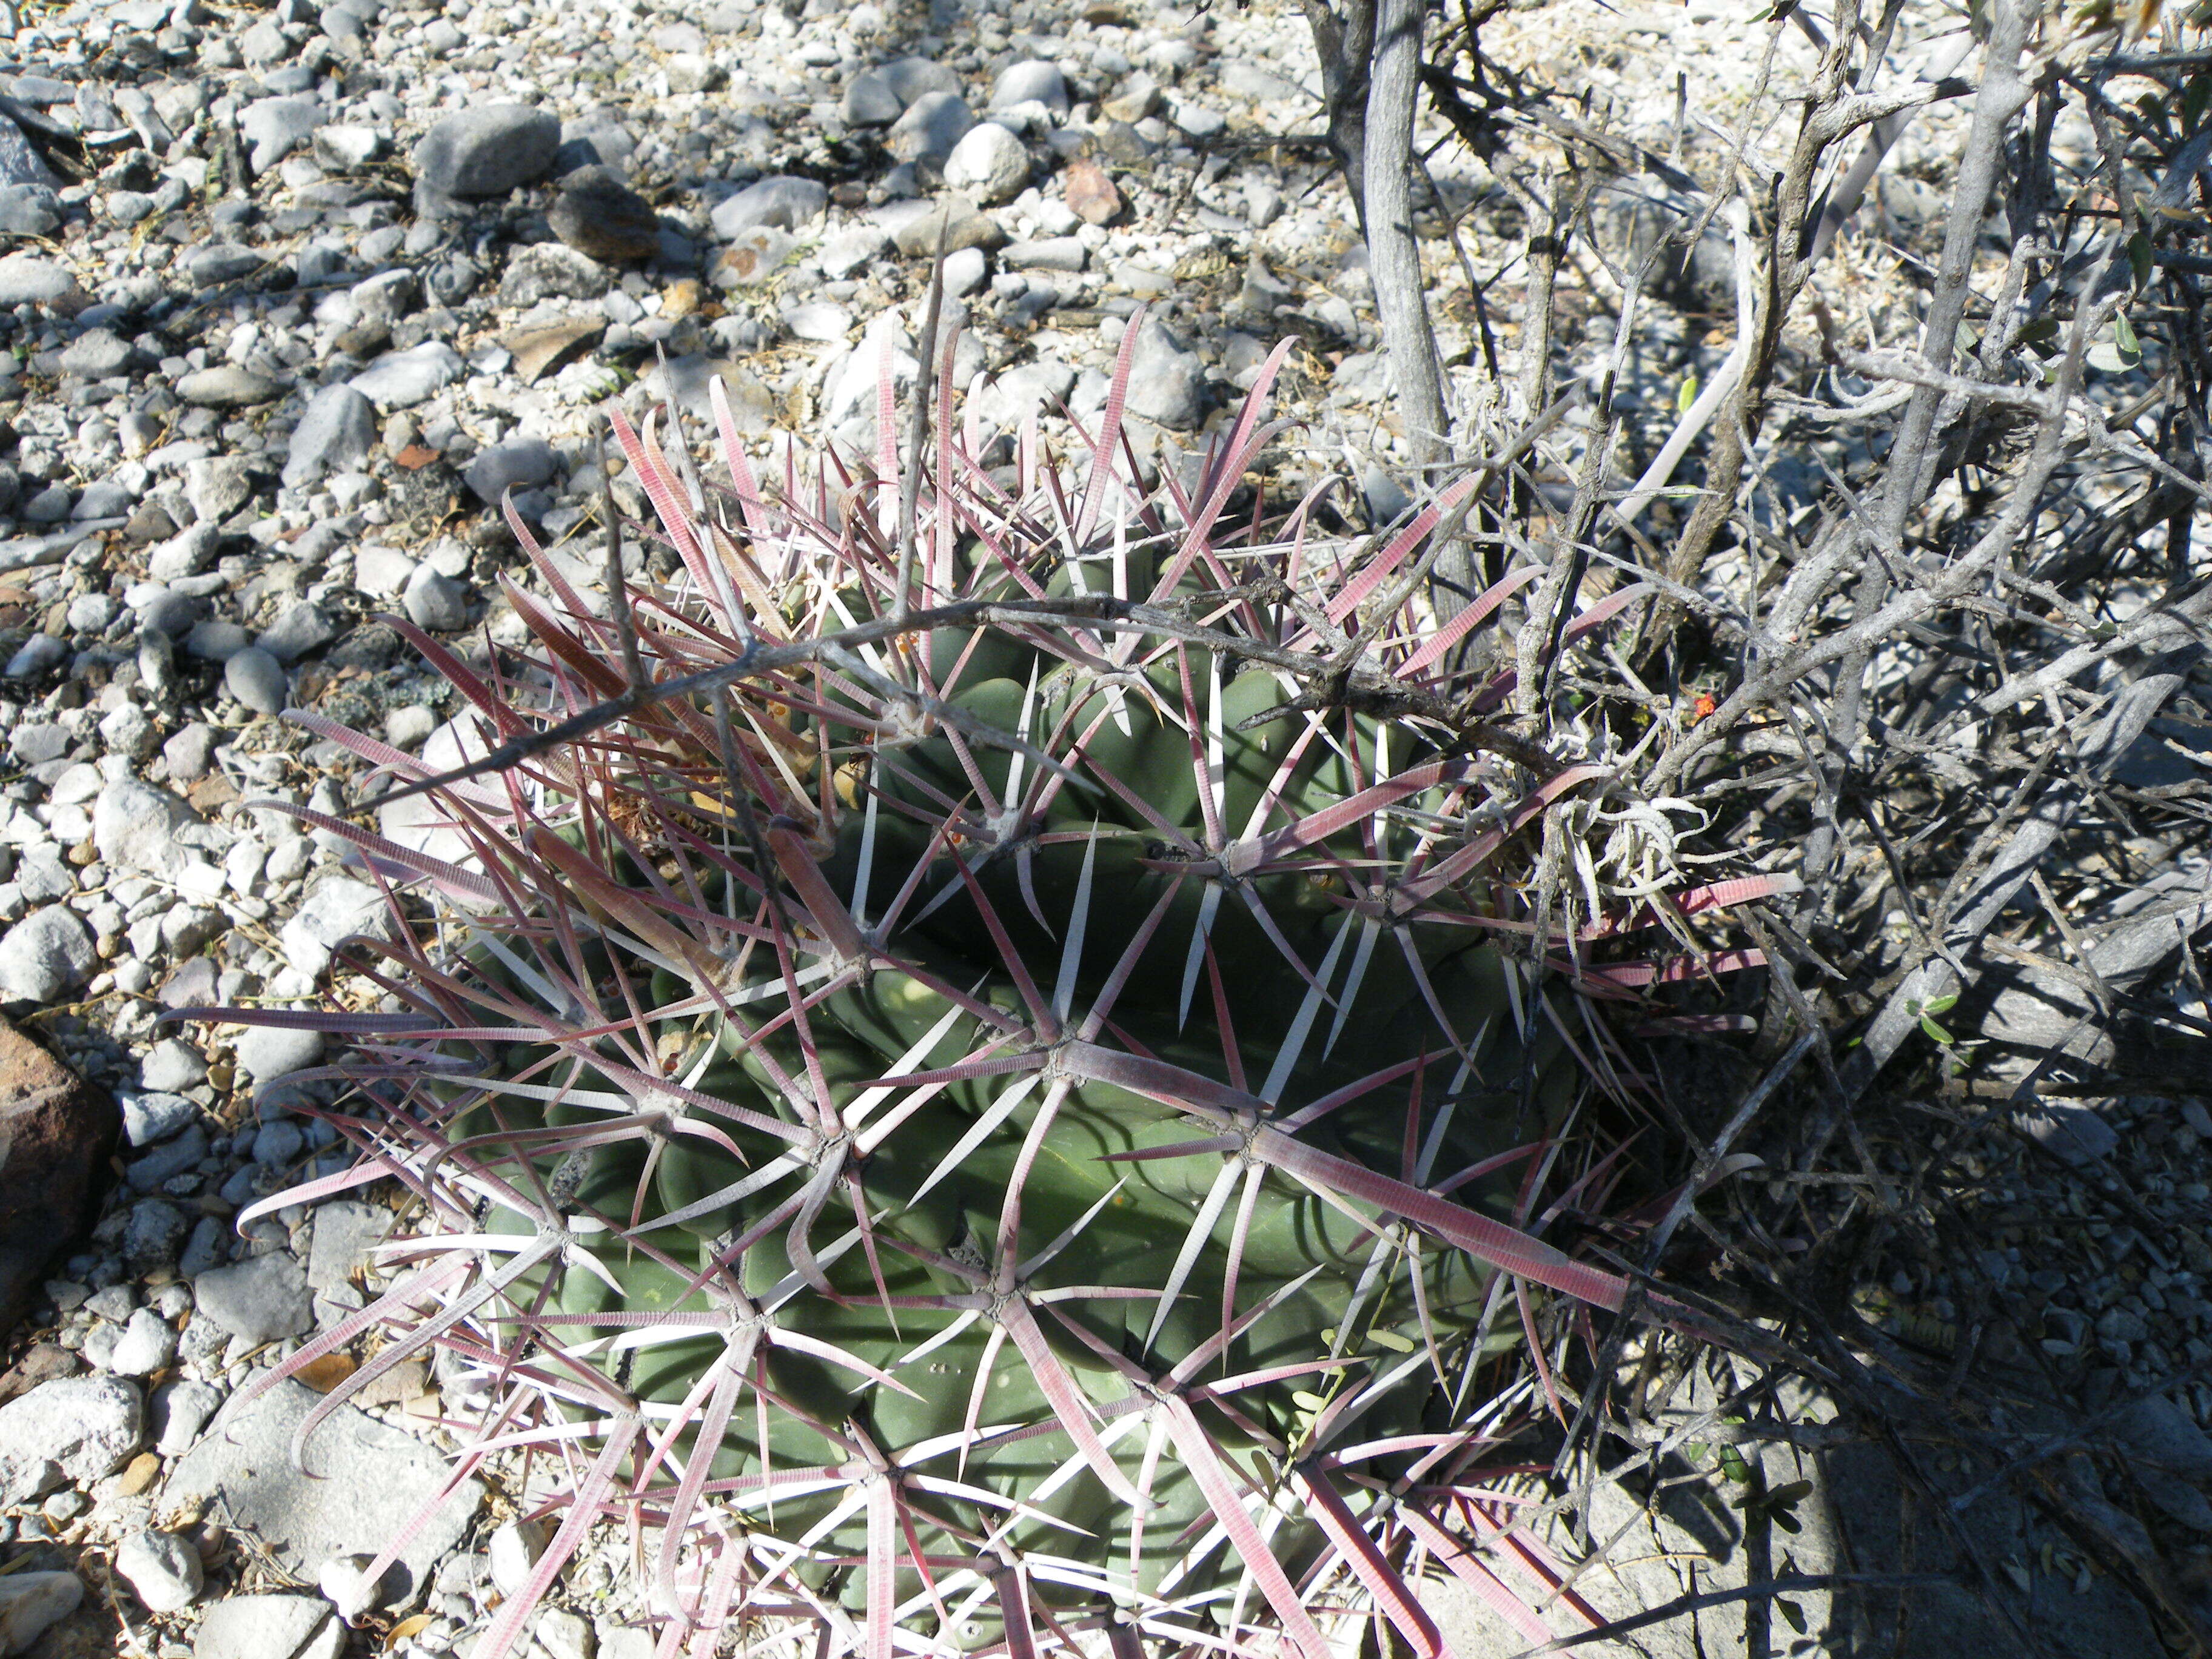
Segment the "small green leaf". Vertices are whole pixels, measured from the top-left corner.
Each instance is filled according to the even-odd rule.
[[[1948,1012],[1958,1004],[1959,997],[1954,994],[1929,1000],[1922,1005],[1921,1012],[1933,1015],[1939,1015]]]
[[[2124,313],[2115,314],[2110,337],[2093,343],[2085,355],[2090,366],[2106,373],[2126,372],[2136,367],[2141,360],[2140,342]]]
[[[1676,404],[1678,414],[1686,414],[1694,404],[1698,396],[1699,386],[1698,378],[1693,373],[1685,380],[1678,391]]]
[[[1954,1039],[1951,1034],[1924,1012],[1917,1019],[1921,1029],[1932,1041],[1947,1047],[1952,1044]]]
[[[2193,131],[2212,103],[2212,72],[2200,71],[2188,81],[2184,90],[2181,106],[2182,124],[2185,131]]]
[[[2151,242],[2147,234],[2138,230],[2129,240],[2128,255],[2136,286],[2139,290],[2148,284],[2152,276],[2154,261]]]
[[[1735,1446],[1723,1446],[1720,1452],[1720,1462],[1723,1470],[1729,1480],[1739,1482],[1748,1482],[1753,1477],[1750,1467],[1739,1450]]]

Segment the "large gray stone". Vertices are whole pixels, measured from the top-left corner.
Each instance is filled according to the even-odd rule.
[[[975,122],[973,113],[956,92],[931,91],[915,100],[886,134],[885,146],[896,160],[911,162],[927,162],[940,166]]]
[[[0,259],[0,308],[25,304],[49,304],[72,300],[82,293],[71,273],[53,261],[27,254],[15,254]]]
[[[321,1062],[325,1042],[320,1031],[252,1025],[240,1036],[234,1048],[235,1063],[256,1083],[268,1083]]]
[[[762,179],[721,202],[710,215],[715,233],[726,240],[757,226],[767,225],[787,230],[799,230],[825,210],[829,194],[825,186],[812,179],[781,175]]]
[[[301,599],[289,605],[255,640],[254,644],[282,664],[289,664],[327,643],[336,635],[336,626],[321,607],[311,599]]]
[[[0,1407],[0,1506],[27,1503],[62,1484],[91,1482],[115,1471],[137,1449],[143,1438],[143,1406],[137,1387],[110,1376],[52,1379]]]
[[[319,884],[281,930],[280,939],[290,965],[312,977],[320,975],[329,963],[336,947],[346,939],[360,933],[380,938],[387,935],[386,904],[380,890],[360,881],[334,877]]]
[[[840,233],[830,239],[817,252],[816,261],[825,276],[835,281],[851,276],[880,257],[891,243],[889,231],[878,226],[864,224]]]
[[[40,186],[51,191],[60,184],[18,126],[10,119],[0,117],[0,185]]]
[[[1023,240],[1009,244],[1000,253],[1000,264],[1008,269],[1042,270],[1072,273],[1082,270],[1087,262],[1088,248],[1079,237],[1066,236]]]
[[[289,1449],[295,1431],[322,1397],[297,1382],[285,1382],[250,1402],[234,1395],[200,1442],[173,1468],[162,1497],[172,1506],[223,1496],[230,1520],[266,1542],[283,1566],[307,1579],[332,1557],[379,1550],[415,1515],[434,1503],[447,1477],[443,1462],[428,1445],[349,1407],[340,1407],[307,1443],[304,1461],[315,1479],[292,1468]],[[408,1577],[401,1604],[420,1590],[434,1562],[457,1543],[484,1494],[481,1482],[469,1479],[434,1508],[400,1557]]]
[[[237,119],[241,137],[252,147],[248,158],[249,169],[257,176],[270,170],[308,139],[327,118],[327,106],[316,96],[262,99],[246,106]]]
[[[2166,1515],[2200,1533],[2212,1533],[2212,1507],[2203,1489],[2212,1479],[2212,1441],[2185,1408],[2167,1397],[2154,1395],[2136,1401],[2114,1424],[2127,1455],[2130,1476]]]
[[[730,289],[757,286],[766,283],[789,257],[795,242],[789,234],[773,226],[761,225],[740,231],[710,264],[708,276],[717,288]]]
[[[218,524],[196,523],[153,548],[148,556],[148,572],[154,580],[165,583],[196,574],[213,562],[220,549],[223,535]]]
[[[932,93],[959,93],[962,85],[957,71],[922,56],[908,56],[882,65],[875,73],[881,76],[903,106],[909,107],[923,95]]]
[[[64,905],[57,902],[33,912],[0,937],[0,994],[9,1000],[52,1003],[66,991],[89,980],[99,962],[93,940],[82,919]]]
[[[1207,406],[1204,361],[1187,349],[1158,319],[1146,319],[1132,356],[1127,405],[1130,411],[1163,426],[1182,429],[1197,426]]]
[[[563,124],[562,149],[556,154],[555,170],[562,176],[586,167],[604,166],[623,173],[628,169],[637,149],[636,141],[615,109],[603,107],[592,110]]]
[[[969,131],[954,147],[944,163],[944,180],[949,188],[970,191],[986,207],[1007,201],[1018,194],[1028,180],[1031,162],[1025,145],[1018,136],[997,122],[985,121]]]
[[[372,1250],[386,1238],[394,1223],[394,1213],[387,1208],[354,1200],[331,1200],[315,1209],[307,1273],[309,1285],[317,1291],[328,1292],[347,1283],[356,1268],[368,1262]]]
[[[25,1654],[51,1626],[76,1611],[83,1600],[83,1586],[73,1573],[64,1571],[23,1572],[0,1578],[0,1655]]]
[[[134,1191],[151,1192],[172,1178],[195,1168],[209,1153],[205,1131],[195,1123],[174,1139],[165,1143],[125,1165],[125,1178]]]
[[[118,1097],[123,1109],[125,1139],[134,1147],[149,1146],[182,1131],[198,1120],[200,1109],[194,1101],[177,1094],[155,1090],[118,1091]]]
[[[45,237],[59,226],[60,209],[58,194],[51,186],[37,184],[0,184],[0,234]],[[8,124],[0,121],[0,134],[5,134]]]
[[[278,1250],[234,1265],[203,1273],[193,1283],[193,1296],[198,1312],[232,1334],[256,1345],[302,1334],[313,1328],[312,1299],[302,1267],[289,1254]]]
[[[847,82],[841,105],[841,115],[848,126],[883,126],[896,121],[905,107],[884,75],[872,69],[854,76]]]
[[[403,597],[403,605],[410,619],[418,627],[433,633],[456,632],[468,624],[469,590],[464,583],[447,576],[427,562],[417,567],[409,579]]]
[[[215,286],[252,275],[262,267],[264,257],[251,248],[228,243],[215,243],[201,246],[190,254],[185,262],[190,277],[200,286]]]
[[[423,401],[461,375],[465,365],[458,354],[444,342],[431,340],[408,349],[386,354],[346,383],[382,410],[409,408]]]
[[[142,1059],[140,1066],[141,1084],[146,1091],[171,1095],[205,1081],[207,1067],[201,1052],[180,1037],[168,1037],[153,1045]],[[185,732],[196,731],[204,737],[212,737],[208,728],[197,723]],[[164,751],[179,740],[173,737]]]
[[[386,330],[418,309],[422,300],[422,284],[416,272],[404,268],[379,272],[351,287],[345,298],[355,325],[374,325]]]
[[[282,396],[285,388],[280,382],[238,364],[224,363],[185,374],[176,384],[177,394],[187,404],[207,408],[244,408],[270,403]]]
[[[60,365],[64,374],[91,380],[104,379],[125,371],[131,359],[131,345],[112,329],[97,328],[88,331],[63,350]]]
[[[233,454],[203,458],[186,464],[185,494],[201,523],[217,523],[228,518],[252,500],[254,491],[254,468],[246,457]]]
[[[149,784],[126,778],[103,788],[94,811],[94,838],[96,849],[107,866],[173,881],[189,865],[199,861],[192,850],[179,839],[179,831],[202,824],[198,814],[182,799]]]
[[[188,1449],[222,1402],[222,1394],[210,1384],[191,1380],[179,1380],[161,1385],[155,1392],[148,1428],[157,1451],[166,1457],[174,1458]]]
[[[1034,59],[1009,64],[996,78],[988,106],[994,111],[1005,110],[1029,102],[1042,103],[1057,115],[1065,116],[1071,106],[1064,76],[1057,66],[1049,61]]]
[[[123,1239],[125,1260],[134,1270],[143,1273],[174,1264],[188,1225],[181,1212],[163,1199],[155,1198],[140,1200],[129,1212]]]
[[[981,409],[983,416],[1001,430],[1018,430],[1029,416],[1054,414],[1074,388],[1077,376],[1066,364],[1048,359],[1013,368],[995,378],[984,398]]]
[[[148,1377],[167,1367],[175,1357],[179,1343],[178,1333],[152,1308],[140,1308],[133,1312],[107,1358],[106,1368],[116,1375],[131,1377]]]
[[[369,459],[378,437],[374,407],[364,394],[349,384],[335,384],[319,390],[307,403],[289,441],[283,480],[287,487],[297,488],[311,483],[326,473],[357,470]]]
[[[228,657],[224,665],[224,687],[247,708],[263,715],[282,713],[289,698],[289,681],[283,665],[273,653],[258,646],[250,646]]]
[[[417,179],[445,195],[467,199],[499,197],[544,174],[550,167],[560,145],[561,124],[556,115],[521,105],[507,104],[465,110],[438,121],[416,145],[413,159]]]
[[[150,1612],[162,1613],[178,1611],[198,1599],[205,1583],[198,1551],[192,1542],[177,1534],[148,1529],[127,1536],[116,1548],[114,1567],[127,1581],[143,1605]]]
[[[487,505],[497,507],[507,489],[526,489],[547,483],[554,477],[559,465],[558,452],[543,440],[523,439],[487,447],[479,453],[465,471],[464,478],[470,489]]]
[[[380,833],[404,847],[470,868],[477,864],[473,844],[454,824],[454,809],[442,801],[423,794],[383,805],[377,810]],[[419,751],[421,764],[430,772],[445,771],[482,758],[489,751],[480,719],[467,714],[438,726]],[[484,904],[481,899],[462,899],[463,904]],[[678,359],[669,365],[673,373],[684,360]],[[461,786],[465,796],[470,786]]]
[[[550,298],[586,301],[601,298],[610,288],[611,275],[608,268],[579,250],[556,240],[520,250],[511,258],[499,289],[500,304],[511,308],[527,308]]]
[[[231,1596],[211,1606],[195,1632],[192,1659],[295,1659],[335,1615],[330,1605],[318,1596],[277,1595]]]
[[[2102,985],[2130,992],[2177,952],[2181,939],[2196,936],[2212,921],[2212,884],[2200,868],[2163,871],[2114,907],[2114,911],[2082,927],[2084,943],[2075,948]],[[2112,1021],[2099,1012],[2098,1000],[2075,979],[2029,963],[1990,963],[1978,989],[1995,994],[1973,1036],[2030,1049],[2055,1049],[2101,1065],[2110,1065],[2121,1046]]]

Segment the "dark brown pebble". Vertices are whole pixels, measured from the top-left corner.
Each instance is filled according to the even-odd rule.
[[[582,168],[568,176],[548,216],[550,227],[562,242],[594,259],[610,264],[652,258],[659,252],[659,224],[651,205],[607,167],[596,165]]]

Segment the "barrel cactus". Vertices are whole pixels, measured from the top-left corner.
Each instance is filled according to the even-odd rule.
[[[1483,1455],[1543,1396],[1520,1352],[1558,1308],[1621,1308],[1625,1282],[1535,1237],[1544,1202],[1595,1207],[1607,1168],[1561,1160],[1562,1135],[1607,1036],[1578,1003],[1652,975],[1595,968],[1572,939],[1540,982],[1516,882],[1534,822],[1607,774],[1551,760],[1483,722],[1512,692],[1510,672],[1463,682],[1459,651],[1527,574],[1440,615],[1422,572],[1477,474],[1395,534],[1354,545],[1263,514],[1248,482],[1277,358],[1200,470],[1141,488],[1115,387],[1079,465],[1062,470],[1020,432],[1010,468],[980,465],[981,434],[944,418],[904,490],[887,368],[872,461],[757,479],[718,400],[725,483],[614,415],[620,448],[655,511],[653,569],[595,605],[514,520],[549,592],[508,588],[533,647],[476,665],[413,634],[467,701],[476,764],[462,777],[301,714],[420,794],[377,832],[320,816],[392,890],[392,937],[349,947],[382,1005],[355,1012],[210,1011],[210,1018],[316,1024],[353,1042],[336,1121],[365,1158],[321,1192],[389,1175],[412,1189],[415,1263],[385,1296],[291,1361],[384,1334],[333,1401],[434,1344],[478,1385],[473,1458],[521,1448],[561,1470],[554,1542],[477,1653],[502,1654],[593,1526],[627,1521],[667,1651],[740,1621],[867,1655],[1149,1641],[1323,1656],[1357,1620],[1385,1620],[1423,1654],[1443,1650],[1418,1580],[1455,1574],[1534,1641],[1557,1575],[1488,1488]]]

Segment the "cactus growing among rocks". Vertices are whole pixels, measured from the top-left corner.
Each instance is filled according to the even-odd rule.
[[[378,835],[310,812],[392,886],[395,939],[355,942],[350,959],[381,1006],[222,1018],[318,1025],[354,1043],[340,1127],[367,1154],[358,1170],[273,1202],[395,1176],[416,1201],[412,1271],[291,1364],[387,1332],[333,1401],[434,1343],[477,1389],[471,1458],[529,1450],[560,1530],[478,1654],[501,1654],[595,1524],[627,1521],[673,1650],[744,1619],[866,1655],[1146,1640],[1324,1657],[1346,1620],[1384,1619],[1420,1653],[1444,1650],[1417,1583],[1453,1574],[1536,1641],[1558,1575],[1494,1488],[1485,1457],[1541,1396],[1516,1354],[1554,1308],[1624,1306],[1626,1281],[1537,1237],[1542,1206],[1595,1206],[1611,1165],[1566,1169],[1564,1133],[1608,1039],[1577,1004],[1674,969],[1592,966],[1580,945],[1654,913],[1559,933],[1516,897],[1529,825],[1609,775],[1596,757],[1568,765],[1486,721],[1512,692],[1510,671],[1464,689],[1456,652],[1532,572],[1439,617],[1423,577],[1491,474],[1471,474],[1398,532],[1358,548],[1312,533],[1307,507],[1270,526],[1246,497],[1275,359],[1193,480],[1141,489],[1119,420],[1127,355],[1083,468],[1059,472],[1023,431],[1013,468],[986,471],[973,422],[900,465],[887,366],[873,465],[760,484],[718,399],[726,488],[616,415],[619,444],[655,511],[667,580],[629,584],[596,610],[515,520],[550,597],[508,589],[536,649],[485,667],[412,635],[469,702],[479,760],[443,776],[373,740],[300,716],[414,788]],[[1575,954],[1540,979],[1537,929]],[[1577,639],[1626,603],[1619,594],[1571,623]],[[1751,891],[1678,896],[1678,915]]]

